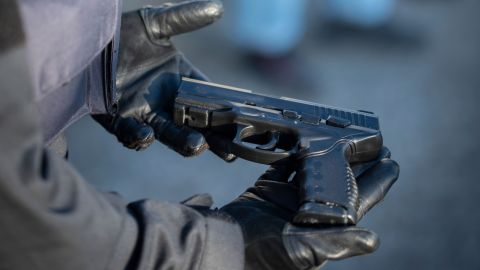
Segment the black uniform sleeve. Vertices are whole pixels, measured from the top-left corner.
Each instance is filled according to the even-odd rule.
[[[44,149],[37,118],[33,95],[28,82],[26,54],[24,48],[17,44],[0,48],[0,240],[0,269],[188,269],[243,269],[243,242],[240,229],[237,225],[217,218],[207,218],[189,206],[146,200],[127,205],[116,197],[98,192],[86,183],[78,173],[63,159]]]

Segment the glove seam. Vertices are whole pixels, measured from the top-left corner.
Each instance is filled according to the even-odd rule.
[[[169,41],[170,37],[156,37],[156,36],[152,31],[151,23],[150,22],[150,18],[147,19],[146,16],[151,17],[151,15],[148,11],[153,9],[159,13],[162,11],[164,11],[170,7],[174,5],[167,3],[166,4],[157,6],[156,7],[152,6],[147,6],[139,10],[139,14],[141,18],[147,34],[149,39],[153,44],[165,47],[169,45]]]

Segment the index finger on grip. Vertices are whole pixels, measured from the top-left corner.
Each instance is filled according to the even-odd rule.
[[[209,146],[210,151],[222,159],[227,162],[232,162],[237,158],[232,152],[230,148],[230,144],[228,141],[228,139],[218,134],[216,134],[212,132],[207,132],[203,135],[206,139]]]

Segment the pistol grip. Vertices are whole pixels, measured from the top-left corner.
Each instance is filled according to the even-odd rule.
[[[305,157],[301,162],[300,170],[297,171],[300,187],[300,207],[298,213],[294,218],[293,222],[299,224],[355,224],[357,220],[358,198],[358,193],[357,184],[347,158],[347,151],[351,151],[349,141],[342,141],[323,153]]]

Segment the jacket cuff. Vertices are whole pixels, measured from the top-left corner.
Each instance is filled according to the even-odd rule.
[[[91,114],[103,114],[107,113],[111,115],[115,114],[117,110],[118,96],[117,97],[116,80],[118,59],[120,38],[121,20],[122,16],[123,2],[119,1],[117,5],[115,29],[113,36],[109,44],[104,49],[100,56],[98,57],[99,67],[103,70],[94,70],[94,74],[91,76],[98,77],[101,73],[101,78],[95,78],[103,85],[99,86],[104,90],[101,93],[103,97],[94,96],[90,103],[91,110],[90,111]],[[102,101],[100,106],[99,101]]]
[[[233,270],[237,269],[241,270],[244,269],[244,243],[242,233],[240,226],[231,222],[225,220],[219,217],[206,217],[207,233],[205,247],[200,269],[217,270],[231,269]]]
[[[120,42],[120,35],[122,12],[123,6],[121,0],[118,6],[116,27],[114,35],[109,45],[105,48],[103,61],[104,67],[104,79],[103,77],[104,86],[105,92],[104,90],[105,105],[106,109],[109,114],[115,114],[117,109],[117,103],[118,99],[116,85],[116,81],[118,58]]]

